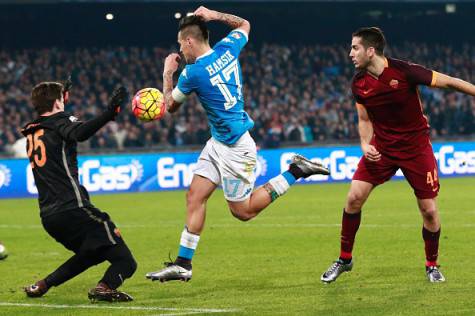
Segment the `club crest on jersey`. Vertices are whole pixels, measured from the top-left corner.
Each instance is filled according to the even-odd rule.
[[[231,34],[231,36],[237,39],[240,39],[241,37],[242,36],[238,33],[235,33]]]
[[[398,80],[394,79],[392,79],[389,84],[393,89],[394,89],[398,88],[399,82]]]

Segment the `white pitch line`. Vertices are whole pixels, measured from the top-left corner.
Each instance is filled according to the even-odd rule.
[[[234,309],[211,309],[189,308],[173,308],[153,306],[149,307],[143,306],[114,306],[92,305],[70,305],[62,304],[58,305],[54,304],[41,304],[19,303],[0,302],[0,306],[9,307],[27,307],[42,308],[65,309],[69,309],[73,308],[82,309],[98,309],[121,310],[127,310],[150,311],[164,311],[179,312],[174,314],[162,314],[165,315],[183,315],[203,313],[225,313],[236,312],[240,310]]]
[[[40,225],[22,225],[14,224],[10,225],[6,224],[0,224],[0,228],[17,229],[35,229],[42,228],[42,226]]]

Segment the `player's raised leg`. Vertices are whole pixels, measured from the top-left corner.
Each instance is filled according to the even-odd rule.
[[[311,161],[300,155],[295,155],[292,160],[288,170],[272,179],[261,187],[254,191],[249,197],[242,201],[232,201],[227,198],[230,209],[233,215],[237,218],[243,221],[248,221],[256,216],[271,203],[279,197],[286,193],[292,184],[293,185],[298,179],[307,177],[318,174],[326,175],[330,174],[329,170],[320,163]]]
[[[177,258],[174,262],[165,263],[166,267],[160,271],[147,273],[145,276],[153,281],[158,280],[162,282],[176,280],[189,281],[192,276],[192,260],[200,238],[200,235],[204,227],[206,214],[206,203],[209,198],[216,188],[216,184],[207,178],[203,176],[195,174],[187,194],[187,216],[186,225],[181,235],[179,250]]]
[[[211,163],[208,159],[214,161],[216,157],[210,156],[208,152],[215,152],[212,141],[204,150],[201,157],[207,159],[200,159],[195,173],[202,174],[194,177],[187,196],[187,225],[182,233],[178,257],[173,263],[167,263],[165,268],[156,272],[147,273],[146,278],[163,281],[177,280],[188,281],[192,276],[192,268],[191,261],[200,238],[200,234],[204,226],[206,211],[206,202],[216,187],[220,174],[215,164]],[[225,197],[229,199],[237,195],[245,197],[244,201],[227,201],[234,216],[242,220],[248,220],[254,217],[274,200],[285,193],[297,179],[315,174],[329,174],[328,170],[319,163],[308,160],[300,155],[295,155],[288,171],[272,179],[265,185],[257,190],[248,198],[245,190],[251,192],[254,181],[245,181],[237,179],[235,183],[230,179],[223,177]],[[231,157],[231,152],[226,154]],[[251,162],[252,158],[247,157]],[[246,182],[247,186],[242,184]]]
[[[321,281],[328,283],[335,281],[342,272],[351,271],[353,266],[352,256],[352,252],[356,234],[359,228],[361,217],[361,213],[362,207],[374,187],[374,185],[365,181],[353,180],[347,198],[345,209],[343,210],[341,234],[341,244],[340,257],[321,275]]]

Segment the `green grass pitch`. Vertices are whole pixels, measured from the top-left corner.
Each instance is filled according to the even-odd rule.
[[[423,242],[421,235],[421,220],[412,191],[406,181],[393,181],[376,189],[364,208],[362,222],[354,250],[355,264],[353,271],[343,275],[333,284],[323,285],[318,278],[339,254],[339,238],[341,214],[349,184],[338,184],[295,186],[254,220],[244,223],[233,218],[228,211],[221,191],[216,191],[209,201],[207,223],[193,262],[193,280],[189,282],[152,283],[144,278],[146,272],[158,269],[171,252],[172,259],[176,256],[180,234],[184,224],[185,191],[93,196],[93,204],[109,213],[118,226],[139,264],[138,272],[121,288],[136,298],[134,302],[118,304],[89,304],[87,292],[105,272],[106,263],[92,268],[64,285],[51,289],[43,299],[27,299],[21,288],[50,272],[69,257],[70,253],[48,236],[41,226],[36,199],[0,200],[0,237],[11,255],[0,263],[0,315],[188,315],[192,314],[265,315],[475,315],[475,178],[441,179],[442,188],[438,201],[442,222],[440,257],[441,268],[448,281],[443,284],[430,284],[425,278]]]

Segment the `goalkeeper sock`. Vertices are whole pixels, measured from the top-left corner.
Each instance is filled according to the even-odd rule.
[[[189,264],[191,269],[191,262],[199,241],[200,237],[199,235],[191,233],[188,230],[186,226],[181,235],[180,245],[179,250],[178,257],[175,263],[185,268],[189,268],[183,265]]]

